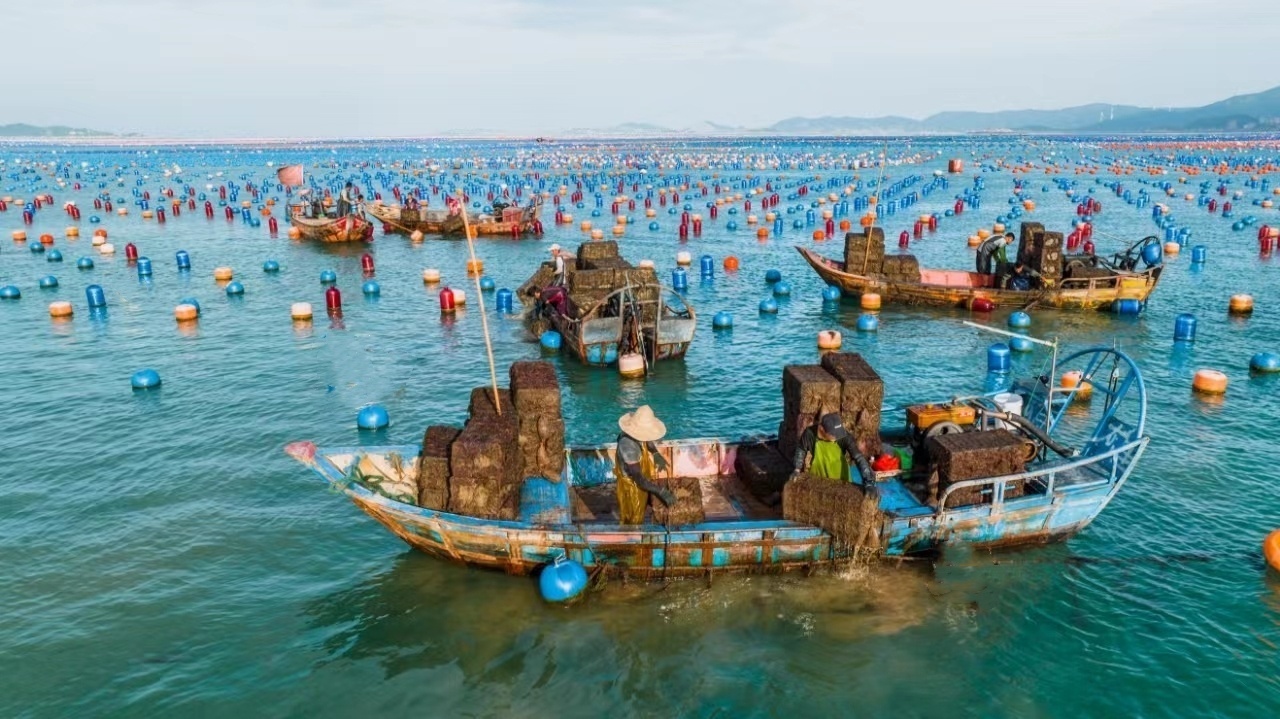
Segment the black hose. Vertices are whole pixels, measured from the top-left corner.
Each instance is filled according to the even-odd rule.
[[[1063,446],[1051,438],[1039,427],[1021,415],[980,409],[985,416],[1012,423],[1033,436],[1051,450],[1063,457],[1069,458],[1077,456],[1076,450]]]

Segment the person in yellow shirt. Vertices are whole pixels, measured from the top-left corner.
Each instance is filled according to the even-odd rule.
[[[823,415],[815,425],[805,430],[801,437],[793,460],[795,473],[809,472],[812,476],[840,481],[852,481],[851,465],[856,466],[859,476],[857,482],[865,486],[874,481],[875,476],[866,457],[861,453],[846,429],[839,414],[833,412]]]
[[[619,519],[622,524],[643,524],[649,494],[655,495],[668,507],[675,503],[675,498],[671,491],[653,483],[658,472],[668,470],[668,464],[657,448],[656,442],[664,437],[666,432],[665,426],[654,414],[649,406],[645,405],[622,416],[618,423],[622,433],[618,436],[615,458],[616,489],[619,506]]]

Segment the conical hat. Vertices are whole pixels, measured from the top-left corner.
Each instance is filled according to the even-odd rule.
[[[657,441],[666,435],[666,428],[664,423],[659,420],[647,404],[638,408],[633,412],[623,415],[619,420],[618,425],[624,433],[641,442]]]

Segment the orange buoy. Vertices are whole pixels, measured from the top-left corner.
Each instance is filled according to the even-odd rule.
[[[468,274],[482,274],[484,269],[483,261],[478,259],[473,260],[468,260],[466,264],[466,269]]]
[[[1163,248],[1164,255],[1175,256],[1179,254],[1180,250],[1180,246],[1177,242],[1172,241],[1164,243]]]
[[[592,240],[602,240],[604,236],[603,230],[599,229],[592,229],[590,232],[590,236]]]
[[[982,239],[977,235],[972,235],[968,237],[967,243],[969,247],[976,247],[982,244]]]
[[[980,239],[984,240],[991,236],[991,232],[985,228],[980,228],[977,232],[976,236]]]
[[[1236,294],[1231,296],[1229,303],[1229,313],[1235,315],[1247,315],[1252,313],[1254,305],[1253,298],[1247,294]]]
[[[814,241],[823,241],[826,239],[825,230],[819,229],[813,232],[812,236]]]
[[[40,234],[39,240],[42,244],[46,245],[50,245],[54,244],[54,237],[50,234]]]
[[[66,227],[65,233],[66,237],[71,238],[75,238],[79,237],[80,232],[78,227],[72,226]]]
[[[198,309],[194,305],[188,304],[178,304],[174,310],[174,317],[179,322],[189,322],[197,320],[199,313]]]
[[[49,306],[49,312],[51,317],[56,318],[64,318],[73,316],[73,307],[71,303],[67,301],[54,301]]]
[[[410,240],[416,243],[423,241],[424,237],[423,233],[419,230],[414,230],[410,235]]]
[[[214,279],[217,281],[229,281],[233,279],[233,271],[231,267],[221,266],[215,268],[213,272]]]
[[[766,227],[761,227],[757,230],[756,235],[758,240],[767,240],[769,236],[769,231]]]
[[[1264,540],[1263,545],[1263,550],[1264,556],[1269,566],[1276,571],[1280,571],[1280,529],[1272,531]]]
[[[1224,394],[1227,390],[1228,380],[1227,376],[1219,371],[1208,369],[1201,369],[1196,372],[1193,379],[1192,387],[1194,391],[1205,394],[1216,395]]]
[[[1092,384],[1083,380],[1083,372],[1076,370],[1063,373],[1061,380],[1061,387],[1066,390],[1075,390],[1073,397],[1073,401],[1084,401],[1090,399],[1092,394]]]
[[[731,272],[739,270],[739,259],[735,256],[730,255],[725,258],[723,262],[724,269]]]
[[[881,296],[877,293],[864,293],[861,297],[860,302],[861,309],[874,310],[881,309]]]
[[[290,239],[301,239],[301,229],[295,226],[289,228],[287,234]]]
[[[580,225],[580,229],[585,232],[591,231],[592,227],[592,223],[588,220],[583,220]]]
[[[27,235],[25,231],[21,230],[14,230],[11,235],[14,242],[25,242],[27,239]]]
[[[846,219],[842,219],[839,224],[839,229],[842,231],[849,231],[851,228],[851,224],[850,220]]]
[[[833,330],[825,330],[819,332],[817,336],[817,344],[819,349],[828,350],[834,350],[839,349],[842,345],[842,336],[840,332]]]

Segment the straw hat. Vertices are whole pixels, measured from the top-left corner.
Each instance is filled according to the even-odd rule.
[[[633,412],[623,415],[618,422],[620,429],[629,436],[641,442],[657,441],[666,435],[666,425],[658,419],[647,404],[638,408]]]

